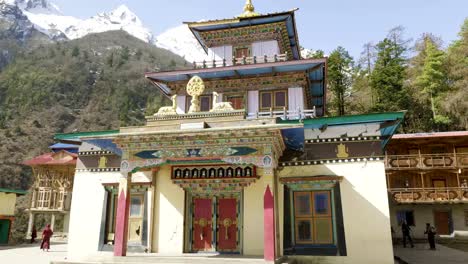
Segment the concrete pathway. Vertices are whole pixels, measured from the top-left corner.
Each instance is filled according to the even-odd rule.
[[[429,248],[427,243],[425,244],[415,244],[414,248],[406,247],[408,248],[403,248],[401,245],[394,247],[394,255],[399,257],[404,261],[410,264],[468,264],[468,252],[466,252],[446,247],[442,245],[437,244],[435,251],[427,249]]]
[[[50,252],[44,252],[39,248],[39,244],[27,245],[22,245],[14,247],[10,247],[0,246],[0,263],[10,264],[50,264],[51,261],[61,261],[66,260],[67,244],[56,244],[52,243]]]

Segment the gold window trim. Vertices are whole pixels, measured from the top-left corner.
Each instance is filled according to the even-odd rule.
[[[271,109],[274,110],[283,110],[283,108],[289,109],[288,108],[288,90],[286,89],[274,89],[276,90],[260,91],[259,94],[259,109],[263,111],[270,111],[270,107],[262,107],[263,103],[262,96],[262,94],[269,93],[271,93],[272,94],[271,99]],[[284,92],[285,94],[285,106],[276,106],[276,93],[278,93],[279,92]]]

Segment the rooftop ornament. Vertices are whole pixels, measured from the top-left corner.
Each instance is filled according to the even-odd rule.
[[[172,106],[166,106],[159,108],[158,112],[155,114],[154,115],[154,116],[163,115],[177,115],[176,108],[177,110],[177,104],[176,99],[177,95],[173,95],[171,98],[172,102]]]
[[[246,3],[243,9],[244,11],[243,13],[238,16],[238,18],[246,18],[251,17],[260,16],[260,14],[256,12],[251,0],[246,0]]]
[[[200,105],[199,96],[203,94],[205,87],[203,80],[198,76],[193,76],[189,81],[186,88],[187,94],[191,95],[192,96],[191,105],[189,109],[188,113],[191,113],[200,112]]]

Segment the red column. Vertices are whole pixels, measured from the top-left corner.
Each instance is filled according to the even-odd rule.
[[[119,189],[117,207],[116,220],[115,235],[114,239],[115,241],[114,248],[114,256],[126,256],[128,235],[128,220],[129,214],[130,194],[130,190],[129,185],[131,181],[131,172],[125,177],[121,177],[119,184]]]
[[[264,259],[267,261],[275,261],[275,234],[274,211],[274,202],[273,195],[270,189],[269,185],[268,185],[265,192],[264,197]]]

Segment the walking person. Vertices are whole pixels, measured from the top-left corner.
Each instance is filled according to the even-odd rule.
[[[435,227],[430,225],[430,223],[426,223],[426,229],[424,233],[425,234],[427,234],[428,240],[430,246],[430,250],[436,250],[435,243],[435,239],[436,231]]]
[[[411,233],[411,229],[407,223],[407,221],[405,220],[403,220],[401,226],[403,238],[403,245],[406,249],[406,240],[408,239],[409,242],[411,246],[411,248],[414,248],[414,245],[411,236],[410,231]]]
[[[49,251],[50,247],[50,239],[53,233],[52,228],[51,230],[50,225],[49,223],[43,231],[42,234],[42,240],[41,244],[40,249]]]
[[[35,240],[37,236],[37,231],[35,227],[35,225],[33,225],[31,234],[31,238],[30,242],[31,244],[35,243]]]

